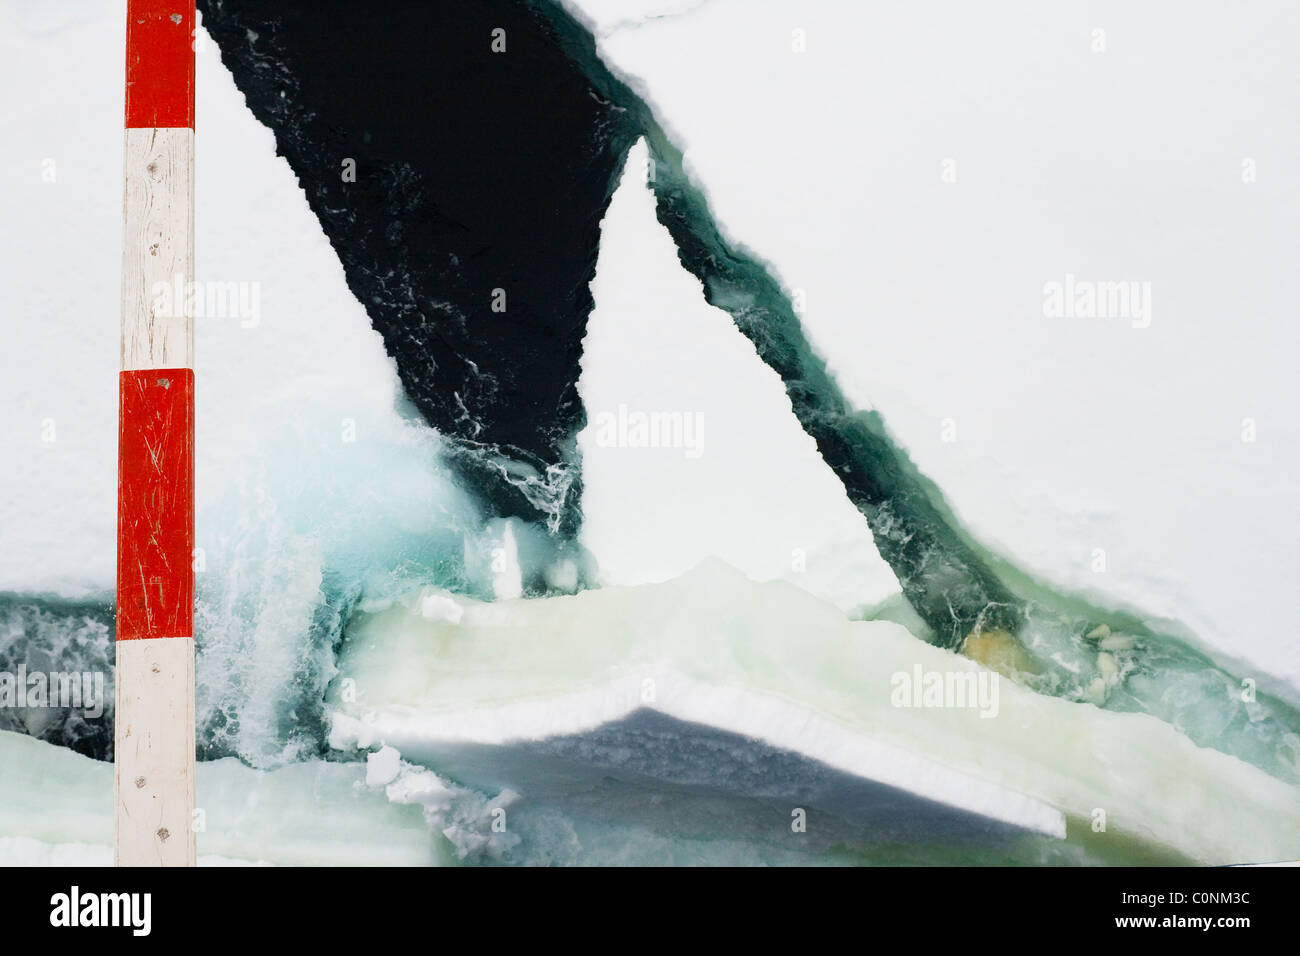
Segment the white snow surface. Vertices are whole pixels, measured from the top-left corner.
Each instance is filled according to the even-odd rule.
[[[197,764],[196,844],[201,865],[219,865],[224,862],[294,865],[429,865],[440,861],[440,848],[430,840],[427,822],[419,811],[390,801],[383,791],[364,786],[365,768],[362,764],[333,764],[320,761],[298,763],[273,771],[258,771],[230,758]],[[5,766],[22,770],[0,776],[0,865],[109,865],[113,836],[113,766],[23,735],[0,731],[0,754]]]
[[[877,552],[866,523],[795,418],[780,379],[760,359],[726,313],[705,303],[701,283],[681,266],[673,240],[655,217],[655,200],[646,183],[648,152],[643,140],[632,149],[602,225],[601,245],[592,289],[595,305],[584,340],[580,388],[589,423],[579,437],[584,477],[582,542],[596,555],[605,584],[635,584],[669,579],[710,556],[720,558],[759,578],[787,578],[846,609],[877,603],[900,590],[894,574]],[[642,416],[648,440],[652,421],[659,421],[660,447],[640,447],[635,416]]]
[[[1293,225],[1300,217],[1300,126],[1283,121],[1300,107],[1300,67],[1289,39],[1300,29],[1300,8],[1284,1],[1252,4],[1248,14],[1209,2],[1094,3],[1086,10],[1022,0],[851,3],[834,0],[711,0],[698,4],[564,0],[599,36],[600,56],[647,98],[685,155],[726,234],[767,261],[782,284],[804,297],[810,337],[858,405],[874,408],[979,539],[1053,585],[1181,625],[1243,666],[1300,684],[1300,646],[1288,628],[1300,557],[1292,544],[1300,530],[1300,421],[1292,412],[1300,328],[1291,318],[1300,290]],[[1045,288],[1071,275],[1077,280],[1150,283],[1150,310],[1145,317],[1048,318]]]

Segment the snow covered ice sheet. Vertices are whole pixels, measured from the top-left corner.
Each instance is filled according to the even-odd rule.
[[[1300,130],[1275,118],[1295,112],[1294,59],[1285,39],[1300,25],[1300,12],[1284,3],[1262,5],[1250,18],[1172,0],[1079,12],[1030,2],[845,3],[834,0],[709,0],[702,2],[563,0],[596,34],[598,56],[645,98],[679,149],[728,239],[752,251],[804,305],[801,317],[816,347],[858,407],[879,409],[891,431],[981,541],[1051,585],[1134,611],[1242,661],[1251,674],[1285,678],[1293,701],[1300,681],[1300,645],[1285,628],[1300,562],[1294,547],[1300,426],[1289,412],[1300,333],[1288,316],[1300,290],[1290,260],[1300,196],[1284,169],[1300,148]],[[1111,314],[1093,294],[1109,295],[1102,282],[1134,293]],[[1080,308],[1052,310],[1067,289]]]

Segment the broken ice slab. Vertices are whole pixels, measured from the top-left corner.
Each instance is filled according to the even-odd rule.
[[[385,745],[461,784],[520,793],[524,801],[579,802],[570,812],[659,817],[666,828],[708,829],[719,839],[776,839],[801,808],[868,856],[881,842],[996,838],[1009,827],[1084,843],[1100,839],[1205,863],[1245,862],[1294,856],[1300,845],[1300,798],[1295,789],[1230,756],[1198,747],[1167,724],[1145,715],[1113,713],[1032,693],[958,655],[926,644],[891,622],[850,622],[840,611],[786,582],[758,584],[723,563],[711,560],[663,584],[589,591],[573,596],[484,604],[464,599],[458,624],[421,615],[422,593],[353,622],[332,689],[333,746],[346,751]],[[966,687],[961,702],[948,689]]]

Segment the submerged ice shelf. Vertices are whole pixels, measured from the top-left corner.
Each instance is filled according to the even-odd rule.
[[[916,640],[901,627],[885,622],[850,622],[835,608],[784,582],[758,584],[720,562],[710,561],[667,583],[583,592],[576,596],[482,604],[461,598],[459,623],[422,614],[426,591],[356,621],[344,646],[331,696],[333,746],[342,749],[390,745],[407,758],[473,784],[520,791],[584,788],[600,778],[726,793],[730,786],[759,801],[772,828],[787,828],[795,798],[847,825],[876,815],[889,838],[922,840],[925,826],[909,833],[891,813],[953,826],[964,815],[1056,835],[1087,843],[1097,810],[1104,810],[1108,840],[1208,863],[1261,862],[1300,855],[1300,794],[1293,788],[1232,757],[1200,747],[1148,715],[1114,714],[1037,694],[1004,679],[997,683],[996,713],[969,706],[898,707],[899,674],[992,674],[965,658]],[[865,851],[874,843],[868,826],[856,834]],[[715,772],[700,773],[712,748]]]

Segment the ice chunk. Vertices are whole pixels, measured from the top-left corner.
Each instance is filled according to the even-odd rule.
[[[447,595],[434,593],[422,597],[420,601],[420,611],[427,619],[446,622],[452,624],[458,623],[463,615],[463,611],[455,599]]]
[[[398,776],[400,769],[400,753],[392,747],[383,747],[379,750],[367,755],[366,785],[374,787],[388,785]]]

